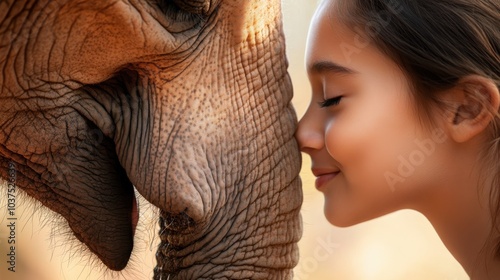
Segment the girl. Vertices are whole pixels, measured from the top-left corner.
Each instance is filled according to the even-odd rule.
[[[324,0],[314,16],[309,34],[306,55],[306,65],[312,89],[312,102],[300,123],[296,134],[301,150],[311,156],[313,173],[317,177],[316,188],[325,195],[325,216],[335,226],[351,226],[402,209],[414,209],[425,215],[430,221],[446,246],[463,267],[472,279],[500,279],[500,159],[500,116],[500,0]]]

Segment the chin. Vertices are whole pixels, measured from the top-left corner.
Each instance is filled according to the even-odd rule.
[[[333,209],[329,208],[325,204],[324,213],[324,214],[328,222],[334,226],[343,228],[353,226],[369,220],[374,218],[370,218],[366,217],[365,219],[360,219],[359,215],[355,215],[346,213],[342,213],[341,211],[333,211]]]
[[[361,210],[364,211],[356,211],[353,209],[348,210],[344,208],[340,207],[336,207],[329,203],[325,203],[324,210],[324,214],[328,222],[334,226],[343,228],[352,226],[375,219],[391,213],[398,210],[392,209],[383,209],[371,208],[367,207]]]

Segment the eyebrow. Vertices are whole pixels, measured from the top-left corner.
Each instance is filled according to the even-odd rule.
[[[332,62],[326,61],[320,61],[313,63],[308,69],[310,73],[325,73],[344,74],[354,74],[359,73],[356,71],[351,69]]]

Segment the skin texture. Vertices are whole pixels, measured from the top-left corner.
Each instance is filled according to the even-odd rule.
[[[121,1],[62,1],[0,1],[0,86],[0,176],[8,179],[9,164],[15,166],[18,186],[25,192],[65,218],[74,234],[112,270],[121,270],[126,266],[132,249],[136,218],[134,188],[161,211],[160,228],[161,243],[157,255],[156,279],[289,279],[298,260],[297,242],[301,234],[299,211],[302,199],[299,177],[300,155],[294,137],[296,117],[291,105],[292,89],[287,71],[279,1]]]
[[[440,100],[449,108],[431,108],[433,124],[423,123],[418,113],[406,75],[396,63],[367,40],[363,34],[357,33],[339,21],[334,6],[337,1],[323,1],[313,19],[309,34],[306,61],[312,92],[311,102],[305,115],[301,120],[296,134],[301,150],[311,156],[313,173],[317,176],[316,186],[325,196],[324,212],[328,221],[334,225],[345,227],[364,222],[401,209],[414,209],[425,215],[433,225],[446,246],[473,279],[496,279],[500,272],[500,262],[492,255],[494,244],[489,240],[492,227],[490,197],[492,176],[482,155],[491,140],[489,126],[495,116],[489,111],[498,112],[500,101],[499,90],[493,81],[484,77],[473,75],[462,78],[455,87],[439,93]],[[367,44],[358,52],[354,53],[345,46],[359,46],[360,39]],[[477,100],[488,100],[482,104]],[[492,240],[499,240],[496,234]]]

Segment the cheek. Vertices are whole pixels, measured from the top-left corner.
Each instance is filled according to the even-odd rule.
[[[360,192],[360,195],[370,195],[374,192],[383,192],[390,191],[391,187],[387,180],[388,173],[397,171],[400,159],[411,151],[415,149],[415,139],[419,139],[415,121],[401,104],[385,102],[386,106],[362,106],[347,108],[328,126],[326,133],[326,145],[330,154],[340,165],[345,175],[346,183],[352,188],[352,192]]]

